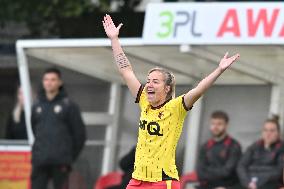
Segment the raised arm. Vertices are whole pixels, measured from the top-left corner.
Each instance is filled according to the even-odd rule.
[[[227,52],[220,62],[218,68],[217,68],[210,74],[199,83],[196,87],[185,94],[184,99],[186,106],[190,108],[191,107],[192,107],[195,102],[202,96],[209,87],[211,87],[216,80],[227,68],[231,66],[232,63],[236,61],[239,57],[240,56],[239,54],[235,54],[234,56],[228,58],[228,52]]]
[[[128,87],[133,97],[136,97],[138,91],[141,84],[140,83],[136,77],[132,69],[131,65],[123,51],[118,38],[120,27],[121,29],[122,24],[119,24],[118,27],[115,26],[110,16],[106,15],[104,18],[103,23],[104,29],[111,42],[113,53],[113,55],[119,71],[124,80]]]

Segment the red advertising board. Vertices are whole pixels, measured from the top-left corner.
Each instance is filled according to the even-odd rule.
[[[31,162],[31,152],[29,151],[19,151],[21,152],[13,151],[0,151],[0,188],[11,189],[29,189],[30,187]]]

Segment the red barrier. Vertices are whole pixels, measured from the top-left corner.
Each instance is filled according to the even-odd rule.
[[[0,188],[19,189],[17,188],[25,189],[29,189],[30,187],[31,162],[31,152],[27,151],[21,152],[10,151],[12,152],[6,151],[0,151]]]

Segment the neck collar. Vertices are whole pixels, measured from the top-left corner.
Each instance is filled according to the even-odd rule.
[[[170,98],[163,103],[161,105],[155,106],[150,105],[151,107],[151,109],[156,110],[154,109],[159,109],[165,105],[165,104],[171,100],[173,99],[171,98]]]

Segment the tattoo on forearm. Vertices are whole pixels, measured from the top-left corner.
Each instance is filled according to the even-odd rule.
[[[126,68],[131,66],[130,65],[130,64],[127,58],[124,53],[119,53],[121,54],[118,54],[115,58],[117,64],[120,69]]]

